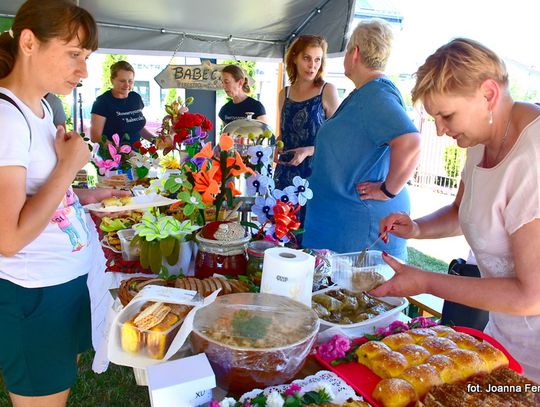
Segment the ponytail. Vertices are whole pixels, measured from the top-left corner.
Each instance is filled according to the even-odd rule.
[[[7,31],[0,34],[0,78],[6,77],[12,70],[15,62],[17,50],[16,46],[17,42],[12,36],[12,30]]]

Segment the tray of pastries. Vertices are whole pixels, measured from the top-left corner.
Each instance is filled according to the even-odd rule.
[[[318,361],[341,377],[375,407],[403,407],[421,403],[434,388],[441,385],[461,383],[474,377],[489,374],[501,368],[509,368],[518,374],[523,373],[522,367],[498,341],[480,331],[470,328],[456,326],[452,327],[437,325],[430,328],[418,328],[388,336],[380,341],[369,340],[364,337],[352,341],[359,346],[356,351],[356,360],[334,366],[317,355]]]

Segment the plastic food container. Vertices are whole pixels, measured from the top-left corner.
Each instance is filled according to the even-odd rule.
[[[358,257],[360,256],[361,252],[350,253],[333,255],[330,259],[332,272],[332,281],[341,287],[354,291],[363,291],[359,287],[365,286],[369,287],[371,285],[365,280],[372,279],[378,275],[381,277],[380,283],[391,278],[394,274],[392,268],[385,263],[382,257],[382,252],[374,250],[366,251],[366,255],[361,263],[357,264]]]
[[[122,254],[122,258],[127,261],[131,261],[135,260],[139,258],[140,248],[138,245],[134,246],[131,245],[131,242],[135,234],[135,229],[124,229],[117,232],[121,244]]]
[[[163,321],[148,330],[144,330],[137,327],[132,321],[139,311],[138,309],[131,309],[130,312],[126,312],[121,319],[117,321],[120,334],[121,347],[123,351],[130,353],[136,353],[143,356],[147,356],[153,359],[163,359],[171,343],[179,329],[184,319],[179,317],[170,311]]]
[[[218,297],[212,304],[197,311],[191,335],[192,348],[195,353],[204,352],[207,356],[215,373],[219,386],[235,394],[241,394],[254,388],[262,388],[272,385],[286,383],[292,379],[302,367],[315,341],[319,326],[319,320],[315,312],[305,305],[287,297],[269,294],[241,293]]]
[[[380,300],[396,307],[364,321],[350,324],[342,324],[325,321],[324,319],[320,318],[320,330],[323,331],[329,328],[336,327],[343,331],[348,337],[353,338],[360,337],[366,334],[373,334],[378,328],[387,326],[392,322],[398,319],[400,312],[408,306],[408,302],[406,298],[400,297],[381,297]],[[328,292],[341,289],[337,286],[333,286],[313,293],[313,295],[328,293]]]

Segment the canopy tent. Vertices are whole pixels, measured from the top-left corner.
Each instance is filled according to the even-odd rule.
[[[348,29],[354,14],[355,0],[273,0],[269,1],[237,0],[126,0],[122,1],[100,0],[77,0],[78,4],[92,13],[99,25],[101,49],[143,54],[156,53],[170,54],[176,52],[184,54],[192,53],[202,57],[210,56],[217,57],[281,59],[287,46],[298,34],[320,34],[328,40],[329,54],[338,54],[345,50]],[[0,16],[12,18],[24,0],[3,0],[0,4]]]

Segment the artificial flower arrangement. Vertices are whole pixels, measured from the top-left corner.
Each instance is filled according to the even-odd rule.
[[[343,363],[350,362],[356,358],[356,351],[362,343],[354,343],[347,337],[340,335],[334,335],[329,341],[320,345],[317,350],[318,356],[322,359],[330,362],[331,365],[335,366]],[[365,339],[379,341],[387,336],[398,333],[404,332],[410,329],[421,328],[429,328],[438,324],[431,319],[424,317],[416,317],[406,323],[401,321],[395,321],[385,328],[379,328],[371,335],[369,334],[365,335]]]
[[[148,175],[151,168],[159,166],[159,159],[156,146],[152,145],[148,140],[141,140],[133,143],[131,155],[128,159],[134,176],[138,179],[144,178]]]
[[[102,141],[93,145],[92,154],[92,162],[97,168],[99,174],[106,177],[109,177],[113,171],[118,170],[128,171],[131,167],[129,161],[129,155],[132,150],[131,146],[127,144],[121,144],[120,138],[118,134],[114,134],[111,141],[105,136],[103,136]]]
[[[276,188],[273,180],[269,174],[256,173],[258,174],[247,179],[248,185],[248,191],[252,190],[258,195],[252,208],[252,212],[257,215],[258,220],[261,224],[256,235],[280,243],[295,242],[295,234],[303,232],[300,228],[301,224],[297,215],[301,208],[306,205],[307,201],[313,197],[313,193],[309,187],[309,182],[301,177],[297,176],[293,178],[293,185],[287,187],[282,190]]]
[[[134,225],[135,235],[130,245],[140,245],[140,263],[143,268],[150,268],[154,274],[159,274],[162,269],[163,258],[165,258],[170,265],[177,263],[180,251],[180,243],[186,240],[187,236],[199,229],[199,225],[193,225],[190,220],[180,221],[173,217],[163,214],[156,208],[152,208],[143,215],[139,223]]]
[[[185,102],[180,97],[165,107],[166,114],[162,121],[162,125],[157,137],[156,144],[158,148],[163,150],[163,154],[166,155],[174,151],[180,152],[184,150],[188,152],[189,157],[193,157],[202,147],[202,142],[207,139],[207,134],[212,128],[212,122],[205,116],[201,114],[188,112],[188,106],[192,104],[195,99],[191,97],[187,98]]]
[[[334,397],[331,386],[324,382],[319,383],[314,383],[307,385],[303,388],[296,384],[291,384],[284,392],[272,391],[267,395],[262,392],[255,397],[241,402],[231,398],[225,398],[220,402],[214,401],[210,402],[209,407],[294,407],[320,405],[326,405],[332,401]]]

